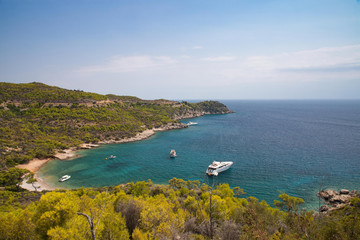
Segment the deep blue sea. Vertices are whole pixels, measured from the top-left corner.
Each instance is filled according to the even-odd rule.
[[[199,180],[207,184],[220,183],[227,183],[232,187],[238,186],[244,189],[248,196],[254,196],[271,204],[282,192],[305,199],[307,208],[316,208],[318,201],[316,194],[320,189],[329,188],[339,189],[343,188],[360,190],[360,101],[246,101],[242,100],[232,101],[222,101],[236,114],[212,115],[186,120],[182,122],[195,121],[199,124],[185,129],[160,132],[147,140],[131,143],[105,145],[95,149],[80,151],[81,157],[70,161],[53,160],[48,163],[38,173],[50,186],[70,188],[107,186],[150,179],[156,184],[165,184],[174,177],[189,180]],[[206,167],[215,160],[235,162],[231,168],[217,177],[209,177],[205,175]],[[64,174],[71,174],[71,179],[61,184],[56,181]],[[169,157],[170,149],[175,149],[178,155],[174,160]],[[115,159],[104,159],[111,155],[117,155]]]

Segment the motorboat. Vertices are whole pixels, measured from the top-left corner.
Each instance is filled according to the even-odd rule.
[[[117,157],[113,155],[111,155],[110,154],[109,159],[113,159]]]
[[[171,150],[170,153],[170,157],[173,158],[177,156],[175,150]]]
[[[186,124],[189,126],[198,125],[198,123],[196,122],[191,122],[191,121]]]
[[[233,162],[232,161],[224,162],[212,161],[214,162],[210,165],[209,166],[207,170],[206,169],[206,174],[216,176],[221,172],[222,172],[228,169],[232,166]]]
[[[71,178],[71,176],[69,175],[65,175],[63,176],[58,180],[59,182],[63,182]]]

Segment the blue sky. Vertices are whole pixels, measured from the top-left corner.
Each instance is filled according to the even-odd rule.
[[[147,99],[165,98],[170,99],[360,99],[360,3],[356,0],[255,0],[213,1],[209,0],[153,1],[123,0],[0,0],[0,81],[20,83],[37,81],[70,89],[78,89],[106,94],[131,95]]]

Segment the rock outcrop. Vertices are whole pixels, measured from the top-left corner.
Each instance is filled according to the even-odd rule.
[[[222,114],[234,113],[234,112],[229,110],[225,111],[213,112],[208,111],[204,111],[188,110],[190,111],[181,112],[183,113],[174,114],[173,118],[174,120],[178,120],[190,118],[200,117],[205,115]]]
[[[172,122],[174,123],[170,123],[160,126],[162,127],[155,128],[152,130],[157,131],[166,131],[170,130],[177,129],[187,128],[188,126],[189,125],[179,122]]]
[[[322,212],[326,213],[332,211],[332,210],[341,208],[349,204],[351,199],[355,197],[360,197],[360,195],[356,190],[350,191],[346,189],[341,189],[340,192],[339,192],[335,190],[323,190],[318,193],[318,196],[324,200],[327,205],[324,205],[320,207],[319,211]]]

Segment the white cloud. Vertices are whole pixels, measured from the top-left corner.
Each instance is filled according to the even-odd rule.
[[[286,53],[270,56],[258,56],[250,57],[245,61],[246,66],[261,71],[278,71],[276,70],[285,71],[324,71],[349,70],[352,68],[360,67],[360,45],[350,45],[352,46],[347,46],[327,48]]]
[[[292,81],[303,82],[325,80],[332,80],[341,81],[345,79],[349,79],[360,80],[360,45],[350,45],[352,46],[330,47],[310,50],[291,52],[274,55],[262,56],[250,56],[246,58],[230,62],[225,62],[218,68],[218,72],[222,74],[230,82],[280,82],[287,82]]]
[[[152,83],[169,85],[182,84],[194,86],[235,86],[243,83],[302,82],[329,80],[341,81],[344,79],[360,80],[360,45],[353,45],[340,47],[324,48],[302,51],[283,53],[275,55],[242,57],[234,56],[197,57],[188,55],[170,56],[152,56],[148,55],[126,56],[115,56],[111,58],[105,63],[91,66],[86,66],[77,70],[77,73],[91,75],[109,73],[106,77],[119,79],[120,74],[123,74],[121,79],[137,79],[138,83],[148,81]]]
[[[236,59],[236,57],[230,56],[219,56],[217,57],[212,57],[202,58],[201,60],[205,61],[214,62],[221,62],[232,61]]]
[[[139,56],[113,56],[110,60],[103,64],[83,67],[77,70],[77,72],[88,73],[106,72],[111,73],[116,73],[135,72],[145,70],[152,69],[172,64],[176,62],[173,58],[166,56],[155,56],[141,55]]]
[[[204,47],[202,46],[195,46],[191,48],[195,49],[202,49]]]
[[[188,55],[181,55],[180,57],[183,59],[191,59],[192,57]]]

